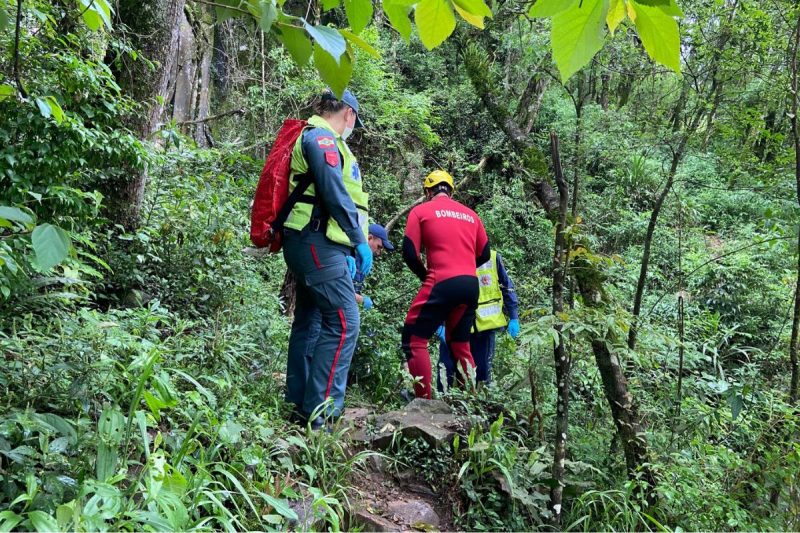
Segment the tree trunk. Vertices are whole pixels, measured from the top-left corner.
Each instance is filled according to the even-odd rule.
[[[686,144],[687,139],[685,135],[678,149],[674,152],[667,180],[663,189],[658,197],[651,213],[645,238],[639,276],[634,297],[632,322],[629,331],[627,344],[630,350],[634,350],[637,338],[638,322],[648,272],[652,241],[661,209],[673,185],[676,172]]]
[[[796,193],[799,206],[800,204],[800,131],[798,127],[798,63],[797,58],[800,45],[800,16],[799,16],[792,36],[793,40],[791,59],[791,84],[790,91],[792,100],[791,127],[795,156]],[[800,364],[798,360],[798,336],[800,336],[800,248],[798,254],[792,327],[789,350],[791,371],[789,394],[790,402],[795,406],[798,401],[798,383],[800,379]],[[800,230],[798,230],[798,243],[800,243]]]
[[[553,512],[553,523],[558,525],[561,520],[568,424],[571,361],[566,346],[561,324],[555,326],[559,341],[554,347],[555,368],[557,395],[557,406],[555,422],[554,454],[552,471],[554,482],[551,492],[550,506]],[[564,311],[564,290],[566,273],[567,255],[566,229],[569,198],[569,189],[561,167],[558,139],[556,133],[551,133],[551,151],[555,178],[558,190],[559,200],[553,263],[552,314],[556,317]]]
[[[183,17],[185,0],[122,0],[119,4],[119,18],[132,31],[134,48],[155,65],[152,69],[142,60],[128,60],[117,74],[117,78],[122,88],[132,97],[146,106],[142,114],[134,116],[130,125],[143,139],[147,139],[159,128],[164,112],[164,102],[168,101],[169,89],[174,83],[177,63],[181,21]],[[113,220],[130,229],[135,228],[138,224],[147,181],[147,169],[132,171],[126,183],[112,185],[108,191],[110,214]]]
[[[625,452],[626,462],[630,477],[640,477],[646,481],[650,489],[654,486],[655,475],[648,464],[646,439],[641,427],[638,411],[627,388],[627,382],[617,359],[610,351],[607,343],[614,344],[618,339],[594,338],[591,344],[601,374],[606,396]],[[488,63],[488,55],[477,42],[471,42],[465,53],[465,66],[471,83],[497,125],[507,136],[512,148],[523,161],[527,161],[529,152],[536,147],[526,135],[518,135],[522,130],[514,121],[505,101],[494,93],[497,89],[482,68]],[[576,279],[579,291],[583,297],[584,305],[592,307],[604,307],[606,303],[602,287],[604,276],[597,266],[587,261],[576,260]],[[534,184],[535,194],[551,220],[557,220],[560,200],[547,181],[540,181]]]

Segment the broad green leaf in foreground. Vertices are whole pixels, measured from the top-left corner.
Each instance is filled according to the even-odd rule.
[[[338,62],[318,43],[314,43],[314,63],[322,79],[331,89],[337,97],[341,97],[349,82],[352,75],[353,66],[352,62],[351,53],[348,51],[342,54]]]
[[[368,25],[372,18],[373,14],[373,8],[371,0],[344,0],[345,11],[353,33],[358,34]]]
[[[347,30],[341,29],[340,32],[350,43],[358,47],[367,53],[371,56],[376,59],[380,59],[380,55],[379,52],[362,38],[358,36]]]
[[[610,0],[609,9],[608,13],[606,17],[606,21],[609,31],[613,35],[616,29],[625,17],[625,4],[624,0]]]
[[[339,31],[333,28],[321,25],[314,26],[304,21],[304,26],[306,30],[315,42],[315,48],[320,47],[326,51],[338,64],[346,49],[346,41]]]
[[[279,39],[290,54],[299,67],[303,67],[307,65],[312,53],[312,43],[302,28],[290,24],[282,23],[278,23],[277,26],[280,31]]]
[[[0,206],[0,219],[3,219],[21,223],[25,225],[33,224],[34,220],[32,216],[29,214],[16,207],[10,206]]]
[[[408,43],[412,31],[412,27],[409,15],[413,4],[407,2],[402,0],[387,0],[383,6],[384,12],[390,23],[398,32],[403,39]]]
[[[606,4],[605,0],[583,0],[567,10],[560,12],[552,18],[551,43],[554,59],[561,75],[562,82],[566,82],[573,74],[588,64],[592,58],[601,48],[603,44],[603,26]]]
[[[551,17],[571,7],[579,1],[577,0],[537,0],[530,9],[528,15],[533,18],[547,17]]]
[[[654,60],[666,66],[676,72],[680,72],[680,40],[677,22],[674,18],[659,7],[643,5],[638,2],[632,2],[631,4],[636,13],[635,21],[637,32],[648,55]]]
[[[259,0],[256,6],[254,6],[257,14],[255,15],[258,20],[260,28],[265,33],[270,31],[271,27],[278,15],[276,7],[273,0]],[[251,7],[251,13],[254,11]]]
[[[448,0],[423,0],[415,7],[415,20],[421,41],[428,50],[432,50],[438,46],[451,35],[456,25],[454,13]]]
[[[43,270],[49,270],[63,261],[67,256],[71,246],[69,237],[64,230],[50,224],[45,223],[38,226],[33,230],[31,237],[33,246],[36,256],[36,261],[39,267]]]

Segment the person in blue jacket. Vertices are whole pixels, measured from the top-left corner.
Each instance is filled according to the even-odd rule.
[[[379,257],[384,251],[389,252],[393,251],[395,248],[389,240],[386,230],[382,225],[376,224],[370,224],[368,232],[368,243],[373,253],[373,257]],[[357,260],[356,270],[356,274],[353,280],[355,292],[355,297],[358,304],[366,311],[372,309],[374,305],[372,298],[363,294],[366,275],[363,270],[361,262]]]
[[[304,176],[311,174],[313,180],[303,196],[293,207],[284,225],[284,258],[288,268],[296,278],[296,306],[289,342],[286,383],[286,400],[294,406],[293,418],[300,423],[310,422],[313,429],[323,427],[325,416],[338,416],[343,410],[347,378],[360,327],[360,318],[353,285],[357,259],[365,276],[372,269],[373,253],[368,243],[368,200],[358,163],[346,143],[351,131],[361,126],[358,101],[350,91],[345,91],[340,100],[327,90],[317,104],[315,112],[294,147],[291,163],[290,191],[299,186]],[[331,408],[313,419],[309,419],[328,398],[333,400]],[[315,336],[315,317],[320,318],[319,333]]]
[[[492,250],[490,260],[476,268],[479,281],[479,301],[476,313],[476,322],[470,337],[470,348],[476,367],[476,382],[488,384],[491,380],[492,364],[495,352],[496,332],[505,328],[511,337],[516,339],[519,334],[520,328],[518,311],[519,305],[513,282],[507,272],[499,254]],[[455,375],[456,364],[446,345],[444,328],[442,324],[437,332],[440,338],[440,355],[437,370],[437,385],[439,392],[443,391],[442,374],[446,375],[448,387],[452,386]]]

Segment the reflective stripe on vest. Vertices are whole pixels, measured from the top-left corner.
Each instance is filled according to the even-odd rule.
[[[498,276],[497,261],[497,254],[492,249],[489,261],[479,266],[476,273],[479,281],[479,303],[476,312],[476,331],[484,331],[506,327],[507,321],[503,309],[503,298]]]
[[[358,224],[366,239],[368,235],[368,195],[363,189],[363,184],[357,161],[345,142],[331,127],[325,119],[315,115],[308,120],[308,129],[321,128],[329,131],[336,140],[337,147],[342,160],[342,170],[344,185],[357,210]],[[284,226],[291,229],[300,230],[304,229],[311,220],[314,206],[312,202],[300,200],[293,208]],[[296,176],[308,171],[308,165],[302,154],[302,144],[303,134],[296,141],[292,157],[292,172],[289,189],[291,193],[297,183]],[[340,226],[333,218],[329,218],[327,222],[326,237],[335,243],[351,246],[350,240]],[[303,197],[315,198],[315,188],[312,182]]]

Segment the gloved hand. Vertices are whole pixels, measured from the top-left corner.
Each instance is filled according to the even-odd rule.
[[[446,341],[446,333],[445,326],[441,325],[436,331],[437,336],[443,341]]]
[[[513,339],[517,338],[520,332],[520,324],[518,319],[512,319],[509,323],[507,329],[508,333]]]
[[[350,256],[346,256],[346,258],[347,266],[351,276],[351,279],[354,279],[356,275],[356,261],[354,257]]]
[[[374,305],[372,299],[368,296],[362,296],[363,300],[363,308],[365,311],[369,310],[374,307]]]
[[[362,243],[357,245],[355,249],[358,256],[361,261],[361,270],[365,277],[367,276],[371,270],[373,262],[373,254],[371,249],[367,243]]]

